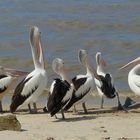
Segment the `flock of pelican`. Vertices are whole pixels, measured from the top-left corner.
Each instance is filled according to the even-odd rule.
[[[104,97],[111,99],[116,97],[118,101],[118,109],[128,111],[122,105],[120,101],[118,92],[115,87],[112,76],[109,72],[105,72],[104,67],[106,66],[106,62],[102,57],[101,52],[96,52],[96,61],[97,69],[90,63],[88,54],[86,50],[80,49],[78,53],[78,58],[82,66],[85,67],[86,74],[80,74],[71,79],[69,76],[69,69],[65,67],[65,61],[59,58],[55,58],[52,63],[52,68],[55,73],[61,77],[55,79],[52,83],[49,90],[49,95],[46,106],[43,108],[44,112],[49,112],[51,116],[57,117],[56,114],[61,110],[63,120],[65,117],[64,112],[68,111],[73,105],[76,112],[75,106],[78,104],[82,104],[83,109],[86,114],[88,111],[85,104],[89,95],[96,87],[98,92],[101,97],[101,107],[103,109]],[[38,98],[47,87],[47,73],[45,69],[43,50],[41,40],[41,33],[38,27],[34,26],[30,29],[29,39],[32,53],[33,61],[35,69],[29,73],[22,71],[8,68],[0,67],[0,112],[3,112],[2,104],[1,102],[3,97],[10,89],[10,87],[13,82],[13,80],[21,76],[24,77],[18,84],[15,89],[11,101],[10,107],[10,111],[13,113],[22,106],[27,105],[29,109],[30,113],[37,113],[36,102]],[[128,82],[131,89],[135,94],[140,95],[140,77],[138,74],[140,67],[140,57],[119,68],[122,69],[126,68],[131,65],[135,67],[128,73]],[[34,109],[31,109],[31,104],[33,104]]]

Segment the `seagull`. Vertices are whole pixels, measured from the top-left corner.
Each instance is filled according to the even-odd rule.
[[[72,80],[72,82],[76,91],[75,92],[72,97],[69,103],[66,105],[65,110],[66,110],[70,109],[72,105],[75,105],[81,103],[85,113],[87,113],[87,111],[85,103],[88,97],[88,96],[94,88],[95,87],[94,78],[95,76],[98,80],[99,78],[96,72],[96,71],[92,65],[91,67],[91,63],[90,65],[88,58],[88,54],[86,50],[80,49],[78,54],[80,63],[86,68],[86,74],[83,74],[75,76]]]
[[[3,96],[10,91],[13,87],[13,82],[20,76],[22,76],[27,74],[27,72],[25,72],[18,70],[4,67],[0,66],[0,112],[3,112],[2,101]]]
[[[32,113],[31,106],[30,108],[30,103],[33,103],[34,109],[34,113],[37,113],[36,103],[35,103],[37,99],[42,93],[45,89],[47,85],[47,74],[45,68],[43,52],[42,48],[41,39],[41,34],[38,27],[34,26],[32,26],[30,32],[30,43],[35,69],[30,73],[19,83],[15,89],[14,94],[12,98],[11,104],[10,106],[10,110],[12,113],[16,111],[20,107],[28,104],[28,106],[31,114]]]
[[[58,78],[54,79],[54,80],[51,85],[50,89],[49,96],[47,104],[48,113],[49,111],[51,115],[51,117],[55,115],[55,114],[61,110],[62,118],[63,119],[65,119],[64,112],[63,113],[63,108],[67,105],[71,98],[73,93],[74,93],[74,87],[72,83],[71,85],[71,82],[67,74],[66,69],[64,65],[64,61],[62,59],[58,58],[54,59],[52,63],[52,67],[53,71],[59,75],[60,75],[61,79]]]
[[[110,99],[115,98],[117,95],[118,105],[118,109],[121,110],[125,110],[121,104],[117,90],[116,91],[114,83],[113,80],[114,82],[112,75],[109,73],[105,73],[105,71],[103,69],[103,63],[105,66],[105,61],[103,59],[101,55],[101,52],[97,52],[96,55],[97,71],[97,73],[101,80],[99,81],[95,76],[95,82],[97,89],[99,93],[102,97],[105,96]],[[102,104],[101,107],[103,107],[103,99],[102,100]]]

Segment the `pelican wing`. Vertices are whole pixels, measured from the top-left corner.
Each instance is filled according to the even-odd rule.
[[[65,107],[64,110],[66,110],[70,109],[73,104],[80,100],[90,91],[91,87],[88,80],[89,80],[87,76],[81,76],[81,79],[78,75],[78,77],[74,77],[72,80],[73,83],[75,87],[75,91],[76,90],[73,94],[71,99]]]
[[[90,88],[91,88],[89,84],[88,83],[88,79],[89,81],[88,77],[84,76],[86,77],[78,78],[76,78],[76,77],[72,79],[72,81],[74,85],[76,90],[75,95],[76,97],[81,99],[81,98],[87,94],[87,90],[88,92]]]
[[[18,107],[19,106],[24,103],[26,99],[30,96],[37,90],[39,86],[39,82],[41,77],[40,78],[40,74],[36,74],[38,75],[28,77],[28,76],[21,81],[17,86],[14,92],[14,94],[12,98],[12,102],[10,106],[11,113],[12,112],[14,112]]]
[[[22,92],[21,90],[21,95],[24,96],[28,96],[34,93],[39,86],[40,84],[41,79],[41,75],[40,74],[36,74],[38,75],[35,75],[31,77],[27,78],[24,80],[22,85],[23,87]],[[18,91],[20,87],[17,87],[17,89]]]
[[[87,77],[83,77],[79,78],[81,77],[77,78],[79,77],[74,77],[72,80],[72,81],[74,85],[76,90],[77,90],[83,85],[84,85],[87,79]]]
[[[133,77],[133,81],[135,84],[136,85],[139,87],[140,87],[140,76],[138,75],[134,75]]]
[[[7,87],[0,85],[0,94],[4,92],[5,90],[6,92]]]
[[[6,75],[4,74],[1,74],[0,77],[0,79],[2,79],[9,76]]]
[[[55,79],[55,82],[51,83],[54,85],[52,86],[51,87],[51,92],[52,92],[49,97],[47,104],[48,111],[51,113],[51,116],[55,115],[59,110],[63,108],[69,100],[72,95],[70,87],[70,85],[67,81],[63,81],[59,79]]]
[[[5,74],[1,75],[0,76],[0,93],[2,93],[6,90],[9,85],[10,84],[11,84],[13,78],[11,76],[3,75]]]
[[[6,76],[0,79],[0,85],[5,86],[6,87],[10,85],[14,78],[10,76]]]
[[[112,83],[112,78],[110,74],[107,73],[105,76],[105,77],[101,75],[99,75],[100,78],[102,82],[102,84],[101,88],[100,88],[102,92],[103,92],[106,97],[110,98],[114,98],[116,96],[115,92],[116,92],[114,85],[112,84],[113,82]]]
[[[4,91],[8,88],[2,85],[0,85],[0,94],[4,92]]]

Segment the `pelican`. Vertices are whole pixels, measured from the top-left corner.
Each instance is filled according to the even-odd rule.
[[[74,85],[76,91],[73,95],[70,101],[65,108],[65,110],[66,110],[70,109],[72,105],[75,105],[81,103],[85,113],[87,113],[86,104],[85,106],[85,101],[87,100],[89,93],[93,90],[95,86],[94,82],[94,78],[95,76],[98,80],[99,78],[96,72],[96,71],[93,66],[92,67],[90,63],[89,63],[87,51],[82,49],[81,49],[78,54],[80,63],[86,68],[86,73],[87,74],[83,75],[84,74],[78,75],[72,79],[72,81]]]
[[[102,75],[105,76],[104,66],[105,67],[106,66],[106,62],[104,60],[101,56],[101,54],[102,53],[98,52],[96,54],[96,60],[97,70],[96,71],[98,75]],[[101,99],[101,108],[103,108],[104,98],[104,94],[101,89],[102,88],[100,88],[102,83],[100,82],[102,81],[97,80],[99,79],[94,78],[96,87],[99,95],[100,95]]]
[[[118,105],[118,109],[123,110],[121,109],[125,110],[121,104],[118,93],[115,88],[113,80],[112,75],[108,73],[105,73],[103,69],[103,63],[105,66],[105,61],[103,60],[101,56],[101,52],[97,52],[96,55],[97,71],[98,76],[100,77],[101,81],[99,81],[99,80],[95,78],[95,81],[97,89],[99,93],[103,98],[104,94],[107,98],[111,99],[116,97],[117,95]],[[102,98],[102,103],[101,107],[103,107],[103,100]]]
[[[50,112],[51,116],[51,117],[55,115],[55,114],[61,110],[62,115],[62,119],[66,119],[65,118],[63,111],[63,108],[67,105],[71,98],[74,91],[73,83],[72,85],[71,82],[67,74],[66,69],[64,65],[64,61],[62,59],[58,58],[57,58],[53,60],[52,65],[53,71],[59,75],[60,75],[61,79],[58,78],[53,81],[50,88],[50,95],[48,99],[47,106],[48,112]]]
[[[2,100],[3,96],[7,93],[12,89],[13,89],[13,84],[16,79],[20,76],[26,75],[28,73],[26,72],[20,71],[15,69],[7,68],[0,66],[0,112],[3,112],[2,104]]]
[[[10,107],[10,111],[13,113],[14,112],[19,108],[24,105],[28,104],[28,106],[31,114],[32,111],[30,105],[30,103],[33,103],[34,109],[34,113],[37,113],[37,110],[35,102],[36,102],[37,98],[41,95],[43,91],[46,87],[47,83],[47,74],[45,68],[43,52],[42,48],[41,39],[41,34],[38,28],[39,27],[33,26],[30,31],[30,43],[35,69],[24,78],[17,86],[14,92],[14,95],[13,95]]]
[[[139,73],[140,67],[140,57],[137,58],[130,62],[120,68],[121,69],[127,68],[129,66],[134,66],[130,71],[128,75],[128,83],[130,88],[136,95],[140,96],[140,77]]]

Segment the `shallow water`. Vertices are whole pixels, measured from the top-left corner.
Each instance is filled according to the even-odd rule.
[[[104,58],[108,64],[108,69],[113,75],[115,79],[115,83],[118,89],[123,90],[129,90],[129,87],[127,83],[127,74],[129,70],[125,71],[118,71],[117,68],[122,65],[126,63],[135,57],[139,56],[140,48],[140,0],[119,0],[115,2],[111,0],[104,0],[100,1],[96,0],[70,0],[72,1],[64,0],[46,0],[48,1],[40,0],[25,0],[21,1],[17,0],[7,0],[3,1],[0,1],[0,64],[4,66],[18,68],[29,71],[33,70],[32,58],[28,38],[29,30],[29,26],[33,25],[37,25],[41,29],[42,33],[46,63],[46,70],[47,68],[50,84],[54,75],[51,69],[51,63],[54,58],[59,57],[65,60],[68,67],[71,67],[71,77],[79,73],[84,73],[84,69],[82,67],[79,63],[77,57],[77,53],[80,48],[87,49],[90,55],[92,61],[95,63],[95,55],[97,51],[101,51]]]
[[[93,108],[95,107],[100,108],[101,104],[101,98],[99,97],[97,92],[96,91],[92,91],[94,92],[89,96],[88,97],[86,102],[86,106],[89,108]],[[117,99],[117,98],[110,99],[104,98],[104,107],[107,108],[117,107],[118,104]],[[126,98],[126,93],[127,95],[128,96],[135,101],[138,102],[140,101],[140,98],[138,97],[136,97],[132,96],[132,93],[121,92],[120,100],[122,104],[123,105],[124,105]],[[43,94],[43,95],[39,97],[37,101],[37,105],[38,109],[42,111],[42,107],[43,109],[46,104],[46,100],[47,100],[46,94]],[[4,105],[3,106],[4,110],[8,110],[9,112],[9,106],[11,103],[11,94],[8,94],[4,96],[3,101],[2,101]],[[23,106],[19,109],[27,109],[28,107],[26,104],[25,106]],[[76,105],[76,109],[77,107],[79,108],[83,107],[81,106],[83,105],[80,104]]]

